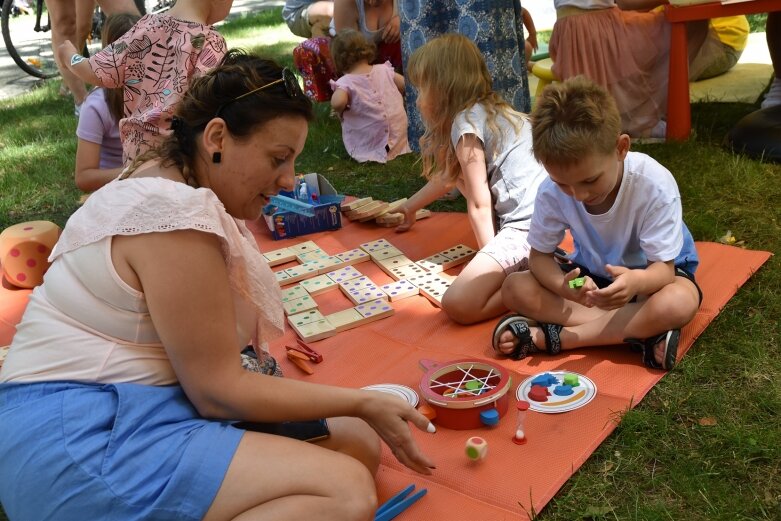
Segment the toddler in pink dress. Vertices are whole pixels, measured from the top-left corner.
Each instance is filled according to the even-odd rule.
[[[331,52],[338,74],[343,74],[338,80],[330,82],[334,92],[331,101],[332,108],[341,118],[343,142],[348,153],[358,162],[372,161],[384,163],[402,154],[410,152],[407,135],[407,117],[402,96],[404,89],[404,77],[394,71],[390,62],[370,66],[377,49],[361,33],[353,30],[343,30],[331,42]]]

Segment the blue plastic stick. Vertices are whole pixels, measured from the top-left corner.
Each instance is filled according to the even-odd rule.
[[[394,518],[427,493],[427,489],[422,489],[413,495],[407,498],[406,496],[415,489],[415,485],[412,484],[380,506],[375,515],[374,521],[389,521]]]
[[[285,211],[290,211],[310,217],[315,217],[315,212],[311,205],[302,202],[288,197],[280,196],[272,196],[270,199],[270,203]]]

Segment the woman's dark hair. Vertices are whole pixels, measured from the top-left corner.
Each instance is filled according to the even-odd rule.
[[[273,61],[248,54],[237,48],[228,51],[219,65],[207,73],[192,79],[184,97],[177,105],[172,125],[173,135],[162,144],[159,153],[164,166],[178,166],[189,181],[191,165],[197,149],[196,140],[208,123],[218,115],[224,120],[231,135],[238,138],[249,136],[257,128],[277,118],[285,116],[300,116],[309,121],[313,120],[312,103],[302,92],[297,81],[288,82],[282,81],[251,94],[247,94],[260,87],[283,79],[283,69]]]
[[[352,29],[344,29],[337,34],[332,40],[330,44],[330,51],[338,75],[342,75],[348,72],[356,63],[365,60],[370,64],[374,61],[376,54],[376,48],[375,44],[367,40],[362,33]]]
[[[140,19],[138,15],[127,13],[118,13],[108,17],[105,22],[101,34],[101,42],[104,47],[108,46],[121,37]],[[114,89],[104,89],[105,97],[110,113],[117,123],[124,117],[124,100],[122,87]]]

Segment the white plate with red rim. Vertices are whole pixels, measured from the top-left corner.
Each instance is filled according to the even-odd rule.
[[[407,386],[398,384],[378,384],[362,387],[363,390],[377,391],[395,395],[410,403],[412,407],[416,407],[419,402],[419,396],[413,389]]]
[[[524,380],[518,387],[516,391],[517,400],[526,400],[530,405],[530,410],[543,413],[559,413],[574,410],[584,406],[594,399],[597,393],[596,383],[584,375],[571,371],[548,371],[536,374]],[[536,401],[529,398],[529,394],[534,380],[545,375],[550,375],[557,381],[547,386],[549,394],[546,401]],[[554,392],[556,387],[563,384],[565,375],[575,375],[578,379],[578,386],[571,387],[572,394],[561,396]]]

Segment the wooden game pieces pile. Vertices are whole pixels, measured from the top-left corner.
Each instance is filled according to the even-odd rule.
[[[371,198],[370,196],[365,198],[357,199],[345,204],[341,204],[341,209],[345,216],[352,221],[358,221],[363,222],[374,220],[377,225],[385,227],[392,227],[397,226],[404,221],[404,215],[398,212],[399,208],[408,200],[405,198],[389,203]],[[416,212],[416,218],[419,220],[430,216],[431,212],[426,209],[421,209]]]
[[[299,265],[275,272],[278,283],[283,287],[283,306],[289,322],[298,335],[306,341],[314,341],[330,337],[340,332],[392,315],[394,311],[391,302],[421,294],[439,306],[443,295],[454,279],[441,272],[466,262],[477,253],[467,246],[458,245],[416,262],[407,257],[386,239],[363,243],[358,248],[330,256],[311,241],[265,253],[264,257],[271,267],[296,260]],[[322,315],[313,296],[336,289],[340,289],[355,306],[332,314]],[[395,281],[380,287],[353,266],[371,260]]]

